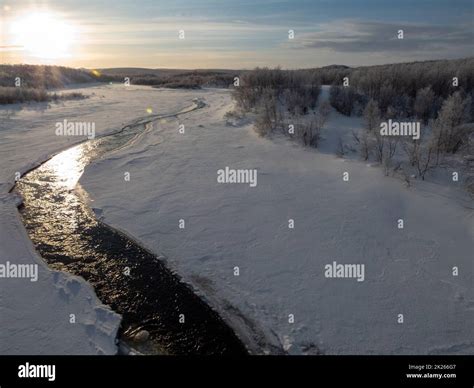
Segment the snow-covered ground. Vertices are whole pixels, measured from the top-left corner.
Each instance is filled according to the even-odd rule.
[[[457,190],[420,184],[408,189],[397,179],[384,177],[381,169],[353,160],[343,160],[327,152],[312,151],[281,138],[267,139],[258,138],[249,124],[227,126],[223,115],[233,107],[229,91],[222,90],[176,91],[114,85],[85,88],[81,92],[92,95],[89,99],[45,106],[40,104],[0,108],[0,264],[7,262],[41,263],[39,281],[0,279],[0,353],[114,353],[119,317],[100,303],[83,279],[48,270],[32,248],[15,208],[16,199],[8,193],[17,172],[80,139],[54,136],[54,124],[61,120],[94,122],[98,133],[107,133],[148,114],[147,107],[155,113],[175,112],[189,105],[194,96],[205,98],[208,107],[179,117],[160,120],[137,141],[88,167],[80,183],[90,195],[91,205],[107,223],[122,230],[168,260],[168,265],[190,283],[236,330],[253,349],[274,350],[270,345],[280,346],[291,354],[375,354],[452,353],[471,354],[474,350],[474,303],[472,250],[474,239],[472,203],[453,199]],[[257,187],[246,184],[218,184],[217,170],[226,168],[258,169]],[[325,265],[333,263],[365,264],[365,280],[325,278]],[[327,127],[326,144],[333,144],[340,134],[347,137],[360,123],[332,112]],[[77,314],[76,325],[69,323],[70,314]],[[404,219],[404,229],[397,229],[397,219]],[[288,228],[288,219],[294,219],[295,229]],[[459,267],[459,276],[453,276],[453,266]],[[185,221],[185,229],[178,228],[180,218]],[[349,172],[349,181],[343,181],[343,172]],[[130,181],[124,180],[124,172],[130,172]]]
[[[447,354],[454,353],[469,354],[474,351],[474,299],[472,254],[474,238],[472,205],[454,188],[433,187],[424,182],[407,189],[400,180],[384,176],[382,170],[358,161],[338,158],[328,153],[307,149],[281,138],[265,139],[257,137],[250,124],[227,126],[223,115],[233,107],[228,90],[199,92],[208,104],[207,108],[173,119],[163,120],[131,147],[114,153],[87,168],[81,183],[91,197],[91,205],[107,223],[130,234],[152,250],[167,257],[168,264],[198,291],[236,330],[247,343],[262,345],[264,351],[272,345],[280,346],[291,354]],[[347,138],[361,124],[355,119],[345,118],[333,111],[326,127],[327,144],[332,144],[341,134]],[[217,183],[217,170],[227,167],[234,169],[258,169],[258,185]],[[365,264],[365,279],[359,282],[355,279],[325,278],[325,265],[335,262],[343,264]],[[404,220],[404,229],[397,228],[399,218]],[[289,219],[294,219],[295,229],[288,228]],[[343,172],[349,172],[349,181],[343,181]],[[185,220],[185,229],[179,229],[179,220]],[[453,266],[458,268],[459,274],[453,277]],[[130,173],[130,181],[123,180],[126,172]],[[179,124],[184,124],[185,133],[179,131]]]
[[[86,100],[69,101],[50,105],[38,103],[0,106],[0,264],[38,264],[38,279],[35,283],[28,279],[0,278],[0,354],[114,354],[117,350],[115,339],[121,317],[99,302],[92,288],[80,278],[49,270],[35,251],[20,220],[16,207],[19,199],[8,193],[14,182],[16,173],[22,173],[52,154],[84,139],[84,137],[61,137],[55,135],[55,123],[64,121],[94,122],[97,135],[116,130],[138,118],[149,116],[148,108],[152,109],[152,114],[173,112],[190,105],[192,98],[187,92],[162,91],[145,87],[124,87],[119,85],[86,87],[77,91],[91,96]]]

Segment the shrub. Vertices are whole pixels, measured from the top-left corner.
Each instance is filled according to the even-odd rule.
[[[87,98],[81,93],[76,92],[60,94],[53,93],[49,93],[44,89],[27,88],[13,87],[0,87],[0,104],[9,104],[29,102],[31,101],[36,102],[42,102],[63,100],[72,99]]]
[[[472,131],[472,127],[461,125],[467,122],[470,118],[471,100],[470,95],[464,98],[459,91],[454,93],[444,101],[438,116],[433,125],[437,155],[442,152],[456,153],[462,145],[466,143],[469,135]]]

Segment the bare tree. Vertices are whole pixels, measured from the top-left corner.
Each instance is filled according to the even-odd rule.
[[[459,91],[454,93],[445,100],[442,106],[439,114],[433,125],[436,146],[437,162],[439,159],[439,154],[442,152],[457,153],[462,144],[466,143],[470,132],[466,127],[462,125],[468,121],[470,117],[471,101],[471,96],[463,97]]]
[[[411,166],[416,168],[419,177],[424,181],[426,173],[436,165],[435,157],[436,149],[436,140],[431,134],[430,138],[425,138],[423,130],[420,134],[420,139],[408,139],[403,142],[403,148],[407,155]]]
[[[345,153],[345,150],[343,141],[341,137],[339,135],[338,140],[336,152],[336,155],[340,157],[343,157]]]
[[[350,116],[353,111],[354,105],[357,99],[357,95],[354,89],[350,87],[346,87],[334,85],[332,85],[330,89],[330,93],[329,100],[331,105],[339,112],[345,115]]]
[[[433,108],[435,100],[435,95],[430,86],[417,90],[414,106],[414,112],[417,117],[422,120],[425,125],[433,114]]]
[[[426,174],[430,169],[434,167],[433,158],[435,150],[434,144],[430,141],[425,146],[421,145],[416,148],[415,159],[415,166],[418,172],[418,176],[420,176],[424,180]]]
[[[366,124],[366,130],[371,133],[375,131],[378,127],[380,123],[380,110],[376,101],[372,99],[367,103],[367,104],[364,110],[364,117]]]
[[[267,89],[262,92],[262,98],[257,110],[257,117],[255,123],[255,129],[257,133],[261,136],[265,136],[270,133],[273,129],[277,120],[277,111],[276,100],[272,90]]]

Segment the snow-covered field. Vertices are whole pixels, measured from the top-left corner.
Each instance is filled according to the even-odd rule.
[[[8,193],[14,182],[16,173],[22,173],[49,156],[77,142],[84,141],[84,137],[61,137],[55,135],[55,123],[65,120],[94,122],[97,134],[111,132],[138,118],[149,116],[146,110],[151,107],[152,114],[173,112],[189,105],[192,98],[185,93],[168,91],[165,99],[160,91],[142,87],[99,86],[79,89],[82,93],[92,96],[88,99],[48,105],[39,103],[1,106],[0,112],[0,264],[38,264],[38,279],[35,283],[27,279],[0,278],[0,354],[114,354],[117,350],[115,339],[120,321],[120,317],[98,301],[92,288],[80,278],[49,270],[35,251],[20,220],[16,207],[19,199]]]
[[[269,344],[280,346],[291,354],[355,354],[470,353],[474,350],[473,231],[473,214],[464,201],[456,201],[444,195],[456,191],[441,188],[438,194],[422,185],[410,189],[394,178],[384,177],[382,170],[357,161],[345,161],[327,153],[314,152],[282,139],[263,139],[256,136],[251,125],[229,126],[222,116],[233,107],[229,92],[215,90],[204,93],[208,107],[173,120],[163,120],[129,149],[124,149],[89,167],[80,181],[93,200],[91,206],[110,224],[132,235],[154,251],[167,257],[170,265],[223,315],[246,341],[270,349]],[[365,280],[325,278],[325,264],[340,263],[365,264]],[[258,170],[258,185],[217,183],[217,170],[226,168]],[[332,112],[327,128],[328,144],[333,130],[349,132],[359,124]],[[397,229],[397,219],[404,219],[404,229]],[[288,228],[288,219],[294,219],[295,229]],[[130,182],[124,180],[124,172],[130,172]],[[343,180],[343,172],[349,172],[349,182]],[[185,229],[179,229],[179,220],[185,220]],[[459,267],[459,276],[453,276],[454,266]],[[403,323],[399,323],[399,314],[403,314]],[[184,124],[184,134],[177,129]]]
[[[256,136],[250,123],[226,125],[225,113],[233,108],[228,90],[186,91],[157,90],[143,87],[101,86],[82,90],[94,94],[89,100],[66,102],[45,110],[38,105],[28,108],[1,108],[0,147],[2,166],[0,173],[1,207],[0,262],[15,261],[40,262],[18,218],[12,196],[7,194],[17,171],[23,171],[30,164],[70,144],[71,139],[54,136],[54,122],[63,120],[94,121],[98,133],[110,132],[146,114],[148,106],[156,113],[174,112],[188,105],[195,96],[206,99],[207,107],[179,117],[160,120],[132,146],[113,153],[87,168],[80,183],[90,195],[91,205],[105,222],[127,233],[158,254],[166,256],[169,266],[191,284],[234,328],[240,337],[256,352],[275,351],[274,345],[292,354],[452,354],[471,354],[474,350],[474,300],[472,252],[474,235],[472,205],[452,188],[433,187],[428,183],[406,188],[399,180],[383,176],[382,170],[357,161],[340,159],[328,152],[309,150],[281,138],[263,139]],[[113,340],[120,318],[102,306],[81,279],[51,271],[42,265],[40,280],[35,284],[24,280],[0,279],[7,287],[0,287],[0,353],[114,353]],[[365,280],[325,278],[325,265],[335,262],[342,264],[365,264]],[[257,169],[257,185],[217,183],[217,170],[226,169]],[[333,144],[337,136],[348,134],[361,123],[332,112],[326,129],[327,144]],[[70,312],[81,316],[75,326],[69,323]],[[404,219],[404,229],[397,229],[398,219]],[[343,172],[349,172],[349,181],[343,181]],[[459,267],[459,276],[453,276],[453,267]],[[294,229],[288,228],[289,219],[294,220]],[[179,229],[180,220],[185,220],[185,229]],[[123,179],[126,172],[130,173],[130,181]]]

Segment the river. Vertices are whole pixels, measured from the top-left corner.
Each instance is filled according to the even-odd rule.
[[[176,274],[169,270],[162,260],[130,238],[99,221],[88,206],[83,189],[78,182],[86,166],[107,153],[120,148],[129,146],[140,136],[151,129],[158,119],[189,112],[201,106],[195,106],[172,115],[158,116],[128,126],[114,134],[90,140],[63,151],[24,175],[16,184],[15,189],[24,199],[20,211],[23,222],[36,249],[51,268],[68,272],[83,277],[93,286],[99,299],[123,317],[119,336],[123,341],[147,354],[188,354],[203,355],[226,354],[239,355],[246,354],[247,350],[229,326],[186,284]],[[139,345],[129,339],[142,330],[149,333],[149,339]]]

